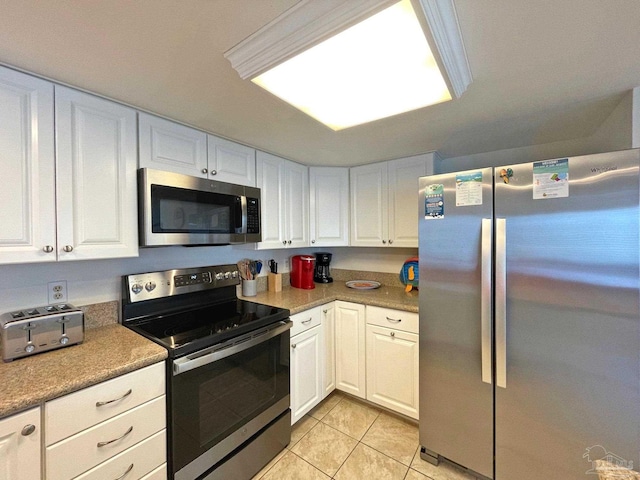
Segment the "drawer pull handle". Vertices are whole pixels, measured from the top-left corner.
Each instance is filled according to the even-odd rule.
[[[121,480],[125,478],[125,476],[129,474],[132,470],[134,466],[134,463],[132,463],[123,474],[115,479],[113,480]]]
[[[28,436],[32,434],[36,429],[36,428],[33,424],[29,424],[25,426],[24,426],[21,432],[22,435],[24,436]]]
[[[131,426],[123,435],[115,439],[108,441],[98,442],[96,447],[100,448],[108,445],[118,441],[122,439],[132,432],[133,430],[133,426]]]
[[[393,337],[395,337],[395,332],[390,332],[390,336]]]
[[[307,320],[305,320],[301,321],[301,323],[306,325],[307,324],[311,322],[312,321],[312,317],[311,317]]]
[[[128,396],[132,393],[132,389],[129,389],[125,394],[118,398],[107,401],[104,401],[96,402],[96,407],[100,407],[106,405],[122,400]]]
[[[385,318],[390,322],[395,323],[399,323],[403,320],[401,319],[395,319],[388,317]]]
[[[293,349],[295,349],[297,345],[298,344],[292,344],[291,347]]]

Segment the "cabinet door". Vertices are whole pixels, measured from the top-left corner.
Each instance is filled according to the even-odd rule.
[[[292,424],[296,422],[322,400],[322,378],[321,351],[323,347],[321,343],[321,330],[323,326],[319,325],[290,338],[291,348],[290,356],[291,374],[291,406]]]
[[[341,301],[335,301],[335,338],[336,360],[336,389],[346,392],[361,398],[366,398],[366,392],[365,383],[366,379],[365,360],[365,306]]]
[[[69,260],[138,256],[136,162],[136,111],[119,104],[63,87],[55,86],[56,122],[56,167],[58,242],[58,260]]]
[[[0,67],[0,154],[0,166],[3,181],[0,195],[0,264],[56,261],[55,244],[55,179],[53,97],[53,87],[51,83]]]
[[[212,135],[208,135],[207,140],[209,178],[220,181],[256,187],[256,153],[255,149],[226,140]]]
[[[257,244],[257,248],[262,249],[284,248],[284,226],[285,219],[284,202],[284,164],[285,160],[270,154],[258,151],[256,163],[257,175],[257,184],[261,191],[261,225],[262,241]]]
[[[41,453],[40,440],[41,436],[40,419],[40,408],[36,408],[8,417],[0,421],[0,477],[4,480],[36,480],[41,478]]]
[[[308,246],[308,228],[309,222],[308,218],[309,204],[308,167],[293,162],[285,161],[286,177],[285,205],[286,217],[285,238],[288,247],[294,248]]]
[[[350,242],[351,246],[386,246],[389,238],[388,231],[388,195],[387,162],[373,164],[350,168],[351,219]]]
[[[139,135],[140,155],[139,164],[140,168],[151,168],[195,176],[208,177],[207,154],[207,134],[203,132],[157,117],[139,112]]]
[[[367,383],[367,399],[395,411],[416,419],[418,418],[418,335],[373,325],[367,325],[366,357],[367,371],[366,379]]]
[[[310,241],[313,246],[349,246],[349,168],[310,167],[309,172],[310,210]]]
[[[324,398],[330,394],[336,387],[335,356],[335,307],[334,303],[322,305],[322,323],[323,345],[322,358],[323,356],[323,365],[322,378],[323,390],[322,394]]]
[[[417,200],[418,192],[418,179],[427,174],[428,159],[431,154],[417,156],[388,162],[389,208],[389,245],[397,247],[418,247],[418,204]]]

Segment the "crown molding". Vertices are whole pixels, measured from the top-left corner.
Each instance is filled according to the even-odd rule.
[[[430,44],[433,52],[454,97],[459,98],[466,90],[468,86],[473,80],[459,26],[457,14],[453,0],[413,0],[414,10],[419,11],[415,8],[416,2],[420,7],[428,28],[423,28]]]
[[[397,0],[303,0],[294,6],[228,51],[224,55],[243,80],[253,78],[280,63],[340,32],[397,2]]]
[[[223,54],[243,80],[256,77],[274,66],[283,62],[399,1],[395,0],[303,0]],[[472,81],[472,77],[459,27],[457,15],[453,0],[412,0],[413,4],[433,53],[453,96],[458,99],[464,92]]]

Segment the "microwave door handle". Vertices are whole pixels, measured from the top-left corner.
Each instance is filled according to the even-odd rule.
[[[236,233],[247,234],[247,197],[243,195],[244,196],[237,197],[237,199],[240,203],[240,209],[236,209],[235,214],[235,225],[234,232]]]

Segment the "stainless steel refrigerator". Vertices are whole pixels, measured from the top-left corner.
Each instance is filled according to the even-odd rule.
[[[596,479],[609,468],[619,473],[640,467],[640,412],[639,177],[640,151],[628,151],[559,159],[423,177],[420,181],[419,257],[420,333],[420,440],[423,458],[435,463],[443,457],[484,476],[498,480],[553,480]]]

